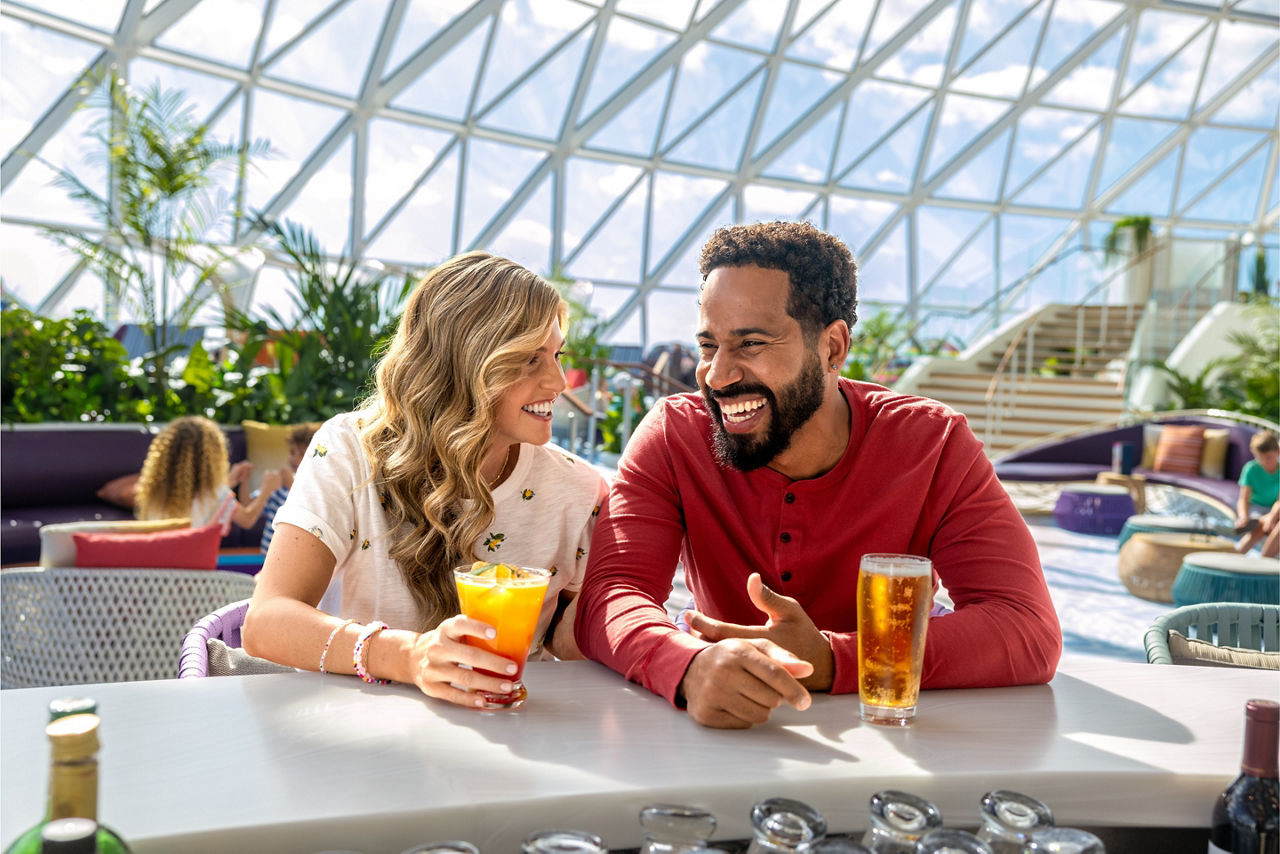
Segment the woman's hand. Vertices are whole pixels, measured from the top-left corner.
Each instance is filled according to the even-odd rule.
[[[459,615],[445,620],[434,630],[421,634],[409,653],[415,685],[426,695],[464,706],[483,706],[484,700],[464,689],[488,691],[494,693],[510,693],[514,687],[512,680],[517,670],[516,664],[507,659],[465,642],[464,637],[493,638],[497,635],[493,627],[474,619]],[[488,675],[480,670],[502,675]]]

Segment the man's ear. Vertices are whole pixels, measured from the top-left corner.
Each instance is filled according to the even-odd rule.
[[[848,325],[844,319],[838,319],[827,326],[823,331],[821,340],[825,349],[824,362],[828,365],[834,366],[837,371],[842,367],[848,355],[851,344],[851,333]]]

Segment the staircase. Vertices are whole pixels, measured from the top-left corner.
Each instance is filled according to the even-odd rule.
[[[1059,432],[1119,418],[1124,409],[1122,380],[1132,338],[1143,308],[1123,305],[1091,306],[1050,305],[1013,323],[957,360],[935,359],[924,366],[918,375],[910,379],[910,392],[937,399],[964,413],[976,435],[985,442],[988,457],[995,458],[1021,444]]]

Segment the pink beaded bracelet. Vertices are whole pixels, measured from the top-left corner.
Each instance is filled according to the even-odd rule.
[[[372,676],[367,671],[364,661],[367,643],[379,632],[388,628],[387,624],[379,621],[374,621],[364,626],[356,642],[353,652],[353,664],[355,672],[364,682],[371,684],[389,684],[390,680],[379,679]]]
[[[323,673],[326,672],[325,667],[326,658],[331,645],[339,633],[349,625],[358,622],[355,618],[347,620],[334,629],[329,636],[324,645],[320,659],[318,670]]]

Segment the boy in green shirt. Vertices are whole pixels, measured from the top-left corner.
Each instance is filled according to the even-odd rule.
[[[1247,553],[1259,539],[1265,538],[1262,549],[1263,556],[1274,557],[1280,554],[1280,481],[1280,444],[1274,431],[1264,430],[1255,434],[1250,441],[1250,448],[1254,458],[1243,466],[1239,479],[1240,490],[1237,507],[1237,529],[1246,532],[1236,546],[1238,552]],[[1251,506],[1265,509],[1255,526],[1251,518]]]

